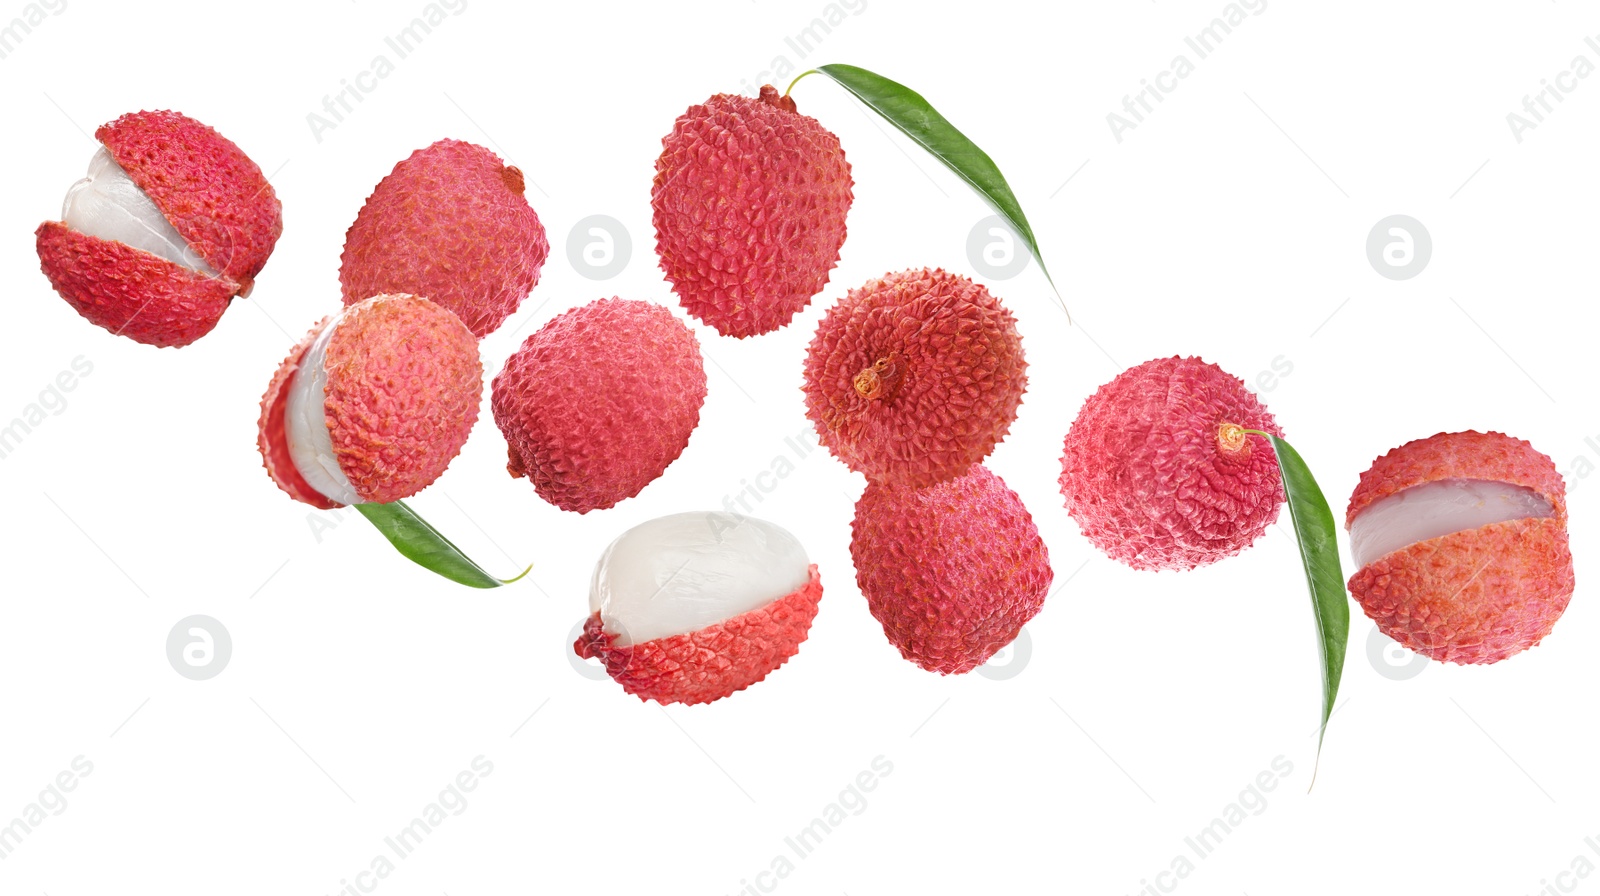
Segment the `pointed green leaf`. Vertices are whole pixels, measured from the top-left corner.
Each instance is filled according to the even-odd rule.
[[[1338,550],[1335,520],[1324,495],[1298,452],[1283,439],[1257,432],[1270,438],[1278,461],[1312,600],[1321,649],[1323,684],[1322,726],[1319,732],[1318,755],[1335,702],[1342,674],[1349,632],[1349,605]]]
[[[489,574],[402,501],[385,504],[362,503],[353,506],[404,556],[423,567],[457,583],[477,588],[492,588],[517,581],[530,570],[531,566],[513,579],[501,580]]]
[[[1019,203],[1000,170],[991,158],[929,104],[920,94],[901,84],[865,69],[845,64],[826,64],[814,70],[831,78],[921,146],[972,187],[1021,237],[1050,283],[1055,288],[1030,225]],[[799,82],[809,71],[794,79]]]

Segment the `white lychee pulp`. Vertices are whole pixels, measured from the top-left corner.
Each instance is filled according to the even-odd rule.
[[[325,408],[327,380],[326,355],[328,345],[344,314],[340,313],[326,324],[306,352],[290,383],[285,409],[285,432],[292,461],[305,481],[324,496],[339,504],[350,505],[364,502],[340,467],[332,445]]]
[[[706,511],[665,516],[629,529],[606,549],[595,569],[590,594],[590,612],[600,614],[604,631],[615,636],[619,647],[697,631],[762,607],[803,587],[809,580],[809,561],[803,548],[791,533],[769,522],[731,513]]]
[[[155,255],[209,277],[218,276],[189,246],[148,195],[136,185],[103,146],[90,161],[87,176],[70,187],[64,202],[62,220],[70,229],[86,235],[119,242]]]
[[[1504,482],[1462,479],[1448,479],[1413,486],[1370,504],[1355,517],[1350,526],[1353,559],[1358,569],[1388,554],[1419,542],[1500,522],[1529,518],[1546,518],[1555,515],[1549,500],[1533,490]]]

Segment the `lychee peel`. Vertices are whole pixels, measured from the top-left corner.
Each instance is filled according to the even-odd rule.
[[[387,503],[413,494],[435,481],[462,448],[477,418],[482,389],[482,369],[476,339],[457,317],[425,299],[404,294],[372,297],[319,324],[292,352],[276,372],[263,399],[258,442],[269,475],[290,496],[320,508],[355,502],[312,485],[318,473],[295,460],[320,438],[326,438],[331,451],[321,462],[360,502]],[[320,409],[324,417],[307,427],[291,413],[297,388],[304,395],[315,372],[304,363],[329,327],[323,347],[325,384],[312,410]],[[325,424],[325,435],[316,431],[316,422]]]
[[[822,590],[818,568],[812,564],[807,584],[767,605],[694,632],[659,638],[630,646],[617,645],[617,636],[606,633],[599,612],[591,614],[573,648],[581,658],[600,658],[608,674],[630,694],[660,703],[700,704],[718,700],[757,683],[797,653],[817,613]]]
[[[91,164],[90,175],[70,191],[61,222],[44,223],[35,233],[41,268],[59,294],[87,320],[114,333],[160,347],[183,347],[211,331],[234,296],[247,296],[282,232],[281,205],[261,170],[237,146],[207,126],[172,111],[128,114],[98,129],[96,136],[103,146]],[[99,177],[111,193],[100,197],[96,210],[117,219],[110,230],[141,235],[145,244],[140,247],[77,228],[73,201],[79,189],[92,188]],[[102,217],[94,229],[109,225]]]
[[[508,470],[513,477],[527,477],[541,498],[562,509],[581,513],[610,507],[635,495],[660,476],[682,453],[698,423],[708,386],[698,342],[693,332],[667,309],[648,302],[612,298],[593,302],[559,315],[527,339],[492,382],[492,412],[508,444]]]
[[[1276,518],[1285,496],[1274,450],[1268,440],[1244,429],[1283,435],[1274,418],[1239,379],[1196,357],[1155,359],[1123,372],[1086,400],[1065,439],[1059,483],[1067,509],[1086,537],[1112,558],[1138,570],[1187,570],[1235,555],[1254,542]]]
[[[872,481],[927,486],[963,475],[973,464],[982,461],[1006,435],[1017,414],[1027,383],[1027,365],[1014,316],[987,289],[967,278],[934,268],[892,273],[853,290],[824,316],[809,347],[803,373],[806,411],[821,441],[837,458]]]
[[[858,584],[871,612],[902,656],[926,670],[947,674],[964,673],[981,665],[1017,637],[1023,626],[1039,612],[1053,578],[1047,549],[1019,496],[983,466],[973,466],[965,476],[926,488],[871,483],[856,506],[851,545]]]
[[[846,236],[846,216],[852,200],[851,170],[836,136],[809,117],[798,113],[794,101],[767,84],[756,98],[721,93],[686,110],[663,140],[652,189],[653,221],[660,265],[688,313],[725,335],[744,337],[770,332],[787,324],[826,284]]]
[[[1502,520],[1420,540],[1376,558],[1349,579],[1349,590],[1380,630],[1403,646],[1436,660],[1464,664],[1494,663],[1539,644],[1566,609],[1575,586],[1568,535],[1564,481],[1551,460],[1524,441],[1498,433],[1444,433],[1408,443],[1379,458],[1361,478],[1347,511],[1347,527],[1355,537],[1371,513],[1383,513],[1386,502],[1403,501],[1420,489],[1438,487],[1484,491],[1492,484],[1508,491],[1502,498],[1490,495],[1466,502],[1464,521],[1482,510],[1470,504],[1505,499],[1526,508],[1524,490],[1544,499],[1526,517]],[[1420,526],[1439,526],[1439,519],[1418,520]]]
[[[480,339],[500,326],[536,285],[549,248],[544,229],[525,195],[525,177],[485,147],[454,140],[442,140],[412,154],[378,184],[347,233],[339,276],[346,306],[381,293],[405,293],[424,296],[457,314]]]

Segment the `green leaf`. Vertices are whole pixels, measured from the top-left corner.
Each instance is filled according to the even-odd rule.
[[[999,168],[988,155],[939,113],[919,94],[904,85],[859,67],[843,64],[826,64],[813,70],[831,78],[921,146],[972,187],[1021,236],[1054,290],[1054,285],[1026,216]],[[796,78],[794,84],[812,72],[808,71]]]
[[[1349,632],[1349,606],[1336,538],[1337,529],[1332,512],[1320,488],[1299,453],[1284,440],[1270,434],[1254,432],[1270,439],[1278,461],[1312,600],[1320,640],[1323,680],[1323,711],[1318,743],[1318,758],[1335,703],[1345,659]]]
[[[354,506],[401,554],[420,566],[457,583],[476,588],[494,588],[517,581],[531,570],[531,566],[513,579],[501,580],[489,574],[402,501],[385,504],[363,503]]]

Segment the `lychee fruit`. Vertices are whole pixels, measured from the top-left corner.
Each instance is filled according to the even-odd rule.
[[[846,236],[846,216],[852,200],[851,170],[836,136],[813,119],[798,113],[794,101],[766,84],[756,98],[722,93],[688,109],[675,123],[658,158],[652,192],[653,219],[660,265],[688,313],[725,335],[743,337],[768,333],[786,325],[826,284]]]
[[[480,338],[498,328],[535,286],[549,250],[544,228],[525,196],[525,175],[484,147],[456,140],[442,140],[412,154],[378,184],[348,231],[339,274],[346,306],[377,294],[394,293],[422,295],[453,312]]]
[[[292,498],[323,509],[359,503],[387,503],[415,494],[438,478],[461,449],[476,419],[483,390],[477,340],[456,316],[425,299],[407,295],[381,295],[364,300],[321,322],[293,349],[273,377],[261,404],[258,443],[269,476]]]
[[[1005,436],[1017,414],[1027,383],[1025,358],[1013,315],[987,289],[967,278],[933,268],[889,274],[852,291],[824,316],[809,347],[803,373],[806,410],[822,442],[837,458],[872,481],[927,486],[962,475],[974,464],[983,460]]]
[[[508,470],[513,477],[528,477],[541,498],[562,509],[583,513],[612,506],[639,493],[680,456],[697,424],[708,386],[696,335],[667,309],[653,303],[612,298],[593,302],[559,315],[527,339],[492,382],[492,409],[509,449]]]
[[[1462,664],[1494,663],[1539,644],[1566,609],[1574,589],[1573,560],[1569,549],[1564,481],[1551,460],[1524,441],[1499,433],[1443,433],[1407,443],[1377,459],[1362,476],[1349,504],[1346,523],[1358,572],[1348,580],[1351,593],[1382,632],[1406,648],[1436,660]]]
[[[760,681],[794,655],[807,636],[822,593],[819,573],[793,535],[768,521],[710,510],[660,517],[628,530],[606,549],[595,568],[590,593],[590,615],[574,648],[579,657],[600,659],[609,675],[633,696],[662,703],[711,703]]]
[[[87,176],[68,190],[60,222],[44,222],[35,233],[42,270],[58,293],[85,319],[115,334],[158,347],[184,347],[213,330],[234,296],[247,296],[282,232],[281,204],[260,168],[236,145],[206,125],[172,111],[129,113],[99,128],[95,135],[101,146],[90,162]]]
[[[961,477],[921,489],[901,484],[870,484],[856,505],[851,545],[858,586],[888,638],[902,656],[926,670],[947,674],[965,673],[981,665],[1012,641],[1041,608],[1053,579],[1047,549],[1020,497],[984,466],[975,465]]]
[[[1086,536],[1107,555],[1137,570],[1189,570],[1236,554],[1254,542],[1276,519],[1285,497],[1275,453],[1270,441],[1245,429],[1282,436],[1274,418],[1239,379],[1196,357],[1155,359],[1125,371],[1096,392],[1084,404],[1066,437],[1059,484],[1069,512]]]

